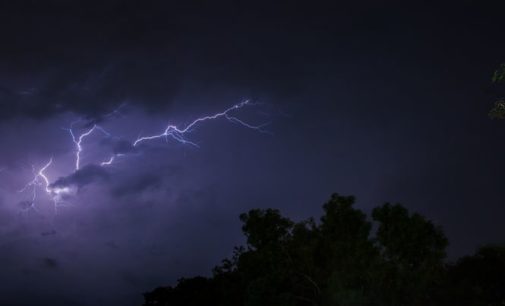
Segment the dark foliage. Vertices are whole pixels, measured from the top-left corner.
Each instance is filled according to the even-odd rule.
[[[334,194],[323,207],[324,213],[319,223],[311,219],[299,222],[294,222],[282,216],[277,209],[253,210],[240,216],[247,241],[246,247],[236,247],[232,259],[225,259],[220,266],[216,267],[211,278],[196,277],[189,279],[181,279],[175,287],[161,287],[145,294],[145,305],[221,305],[232,306],[278,305],[282,306],[325,305],[505,305],[505,246],[490,246],[481,248],[476,255],[465,257],[450,266],[445,263],[445,252],[448,242],[442,230],[424,217],[416,213],[410,214],[407,209],[400,205],[385,204],[373,210],[372,217],[377,229],[372,235],[372,223],[362,211],[354,207],[354,197],[347,197]]]
[[[488,114],[492,119],[505,119],[505,100],[503,97],[499,97],[495,102],[493,107],[491,109]],[[492,82],[498,86],[501,85],[500,88],[503,93],[503,84],[505,84],[505,63],[502,63],[499,67],[494,73],[492,77]]]

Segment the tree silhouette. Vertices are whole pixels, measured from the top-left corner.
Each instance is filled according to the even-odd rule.
[[[373,219],[379,223],[376,239],[381,252],[382,266],[379,270],[381,274],[379,280],[382,285],[381,291],[386,305],[424,305],[433,303],[433,296],[435,288],[442,282],[444,266],[445,252],[448,242],[441,229],[437,227],[417,213],[410,215],[406,208],[399,205],[386,204],[381,207],[375,208],[372,213]]]
[[[494,105],[489,112],[489,116],[494,119],[504,119],[505,117],[505,99],[502,97],[500,97],[495,101]],[[500,68],[496,69],[493,75],[492,80],[493,83],[499,85],[505,83],[505,63],[503,63],[498,67]]]
[[[444,262],[448,242],[441,228],[417,213],[411,214],[404,206],[385,204],[372,210],[372,220],[362,211],[354,207],[355,197],[333,194],[328,202],[323,205],[323,214],[319,223],[311,219],[295,222],[283,216],[275,209],[254,209],[239,216],[243,223],[242,230],[247,239],[247,245],[235,248],[232,258],[223,260],[213,271],[213,276],[209,278],[200,277],[181,279],[175,287],[160,287],[144,295],[146,305],[206,305],[235,306],[276,305],[280,306],[331,305],[505,305],[505,246],[483,247],[475,255],[465,257],[450,266]],[[371,232],[375,223],[376,231]]]
[[[450,302],[456,303],[460,305],[479,306],[487,305],[492,306],[505,305],[505,245],[491,245],[482,247],[472,256],[466,256],[462,258],[454,265],[448,266],[448,283],[446,286],[446,295],[451,298]]]

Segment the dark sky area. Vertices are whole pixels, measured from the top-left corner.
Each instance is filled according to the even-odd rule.
[[[464,1],[423,3],[419,1],[246,2],[128,1],[0,1],[0,305],[141,305],[143,292],[172,283],[182,276],[205,275],[243,241],[238,214],[253,208],[277,208],[294,220],[320,216],[323,202],[334,192],[357,196],[357,207],[367,211],[387,201],[403,203],[409,210],[419,212],[443,227],[450,240],[449,259],[471,253],[480,244],[505,241],[505,122],[491,119],[486,115],[500,91],[491,84],[491,74],[505,59],[504,2]],[[133,143],[139,136],[162,134],[168,123],[183,127],[200,116],[216,114],[247,99],[250,103],[229,113],[252,126],[268,123],[261,131],[222,117],[200,123],[183,136],[198,145],[184,144],[172,138],[147,141],[134,148]],[[107,134],[98,129],[82,142],[80,170],[74,168],[76,148],[68,129],[79,135],[97,123]],[[46,186],[38,171],[52,159],[52,163],[43,171],[50,184]],[[99,165],[113,155],[117,158],[112,165]]]

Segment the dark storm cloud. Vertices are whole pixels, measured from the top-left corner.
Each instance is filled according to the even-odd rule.
[[[143,175],[139,175],[139,176],[122,183],[120,186],[113,188],[112,193],[116,197],[132,195],[139,194],[144,191],[151,189],[158,188],[162,186],[162,176],[158,174],[147,174]]]
[[[110,176],[108,172],[102,167],[95,165],[87,165],[82,168],[76,171],[68,176],[59,178],[53,183],[52,183],[50,187],[53,188],[75,187],[80,188],[90,184],[96,181],[103,180],[108,180]]]
[[[117,243],[113,241],[109,241],[105,243],[105,247],[106,246],[112,249],[117,249],[121,248],[117,245]]]
[[[43,263],[44,267],[51,269],[57,269],[59,266],[58,262],[56,259],[52,258],[49,258],[47,257],[43,259]]]
[[[55,230],[51,230],[49,231],[45,231],[40,233],[42,237],[43,236],[49,236],[56,235],[56,231]]]
[[[311,35],[327,27],[329,32],[339,31],[339,25],[354,17],[363,28],[377,21],[360,16],[342,16],[336,20],[331,13],[314,15],[303,23],[308,8],[293,3],[289,5],[267,2],[254,7],[239,3],[230,3],[226,10],[210,2],[202,5],[171,3],[164,1],[154,1],[140,5],[138,1],[77,1],[67,2],[51,0],[42,2],[26,1],[0,3],[0,38],[0,120],[17,116],[45,117],[69,111],[97,120],[125,101],[149,111],[158,112],[170,106],[181,92],[188,91],[195,96],[220,88],[241,98],[282,94],[296,96],[303,82],[315,73],[313,65],[325,65],[324,60],[332,56],[333,41]],[[312,45],[316,43],[321,45],[316,51]]]
[[[115,154],[131,154],[136,152],[137,151],[135,147],[133,145],[131,141],[123,139],[119,139],[113,138],[109,137],[111,138],[106,138],[101,141],[102,146],[110,147],[112,153]]]
[[[98,5],[87,2],[85,6],[68,5],[59,1],[49,1],[43,4],[21,0],[19,4],[0,3],[0,17],[2,24],[0,31],[2,49],[0,55],[0,119],[16,116],[46,117],[58,113],[70,111],[92,118],[98,118],[124,102],[140,105],[149,110],[166,108],[171,102],[179,86],[180,75],[174,42],[177,32],[169,25],[160,24],[161,15],[156,16],[154,10],[138,11],[132,5],[110,2]],[[117,15],[118,11],[123,11],[125,15]]]
[[[161,59],[152,60],[140,60],[131,58],[113,65],[103,71],[98,71],[103,67],[83,67],[78,64],[74,67],[70,64],[63,63],[60,67],[54,67],[55,72],[48,76],[35,76],[27,83],[38,83],[37,88],[26,89],[24,84],[13,85],[14,88],[0,90],[0,116],[5,119],[13,116],[24,115],[38,118],[69,111],[84,115],[95,120],[99,120],[103,114],[107,114],[125,102],[141,105],[148,109],[164,109],[170,104],[174,94],[177,79],[170,64],[156,62]]]

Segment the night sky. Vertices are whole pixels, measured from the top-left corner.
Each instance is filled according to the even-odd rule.
[[[482,1],[456,1],[432,5],[407,1],[385,4],[381,1],[280,3],[231,1],[173,5],[166,1],[0,1],[0,305],[141,305],[142,293],[161,285],[171,285],[181,276],[209,275],[212,267],[231,254],[233,246],[243,243],[238,215],[252,208],[277,208],[294,220],[320,216],[322,205],[333,192],[357,197],[357,207],[366,211],[387,201],[398,202],[441,225],[450,240],[449,259],[471,253],[480,244],[505,241],[505,121],[491,120],[486,114],[500,93],[491,82],[492,73],[505,59],[504,4]],[[138,137],[161,134],[170,123],[183,128],[201,116],[214,115],[245,101],[249,103],[229,113],[234,117],[203,121],[182,136],[192,143],[182,143],[178,136],[147,141],[134,148],[133,143]],[[100,127],[83,140],[80,169],[75,169],[76,147],[68,128],[78,136],[96,125]],[[44,174],[50,180],[49,193],[38,172],[52,159]],[[110,165],[99,165],[113,156],[118,158]]]

